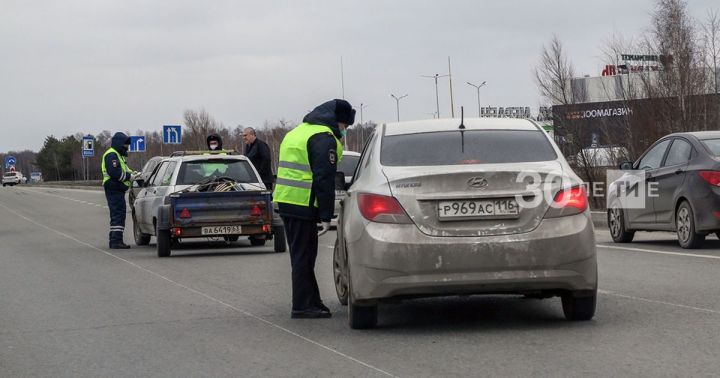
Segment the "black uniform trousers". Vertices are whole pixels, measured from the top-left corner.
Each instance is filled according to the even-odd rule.
[[[110,222],[109,243],[110,245],[123,242],[123,234],[125,226],[126,214],[125,192],[105,188],[105,193],[110,213]]]
[[[301,311],[322,303],[314,270],[318,249],[318,231],[316,222],[297,218],[283,216],[282,219],[284,224],[290,251],[292,274],[292,310],[297,311]]]

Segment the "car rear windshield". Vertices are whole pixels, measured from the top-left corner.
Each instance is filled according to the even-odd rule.
[[[259,182],[254,173],[250,165],[247,161],[237,160],[222,160],[217,159],[213,160],[201,160],[188,162],[184,162],[181,167],[176,181],[176,185],[191,185],[216,177],[228,177],[240,183],[255,183]]]
[[[720,139],[705,139],[707,140],[702,140],[702,142],[711,153],[716,156],[720,156]]]
[[[352,176],[359,162],[360,157],[356,156],[344,155],[341,160],[338,166],[337,171],[342,172],[347,176]]]
[[[514,163],[548,161],[557,159],[556,153],[544,134],[540,131],[522,130],[472,130],[463,132],[457,131],[436,132],[388,136],[384,137],[381,150],[381,164],[387,166],[423,166],[479,164]]]

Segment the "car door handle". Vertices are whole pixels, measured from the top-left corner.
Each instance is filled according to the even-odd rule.
[[[680,169],[677,169],[675,172],[676,176],[677,175],[684,173],[684,170]]]

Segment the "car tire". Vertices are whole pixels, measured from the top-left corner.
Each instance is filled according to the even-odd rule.
[[[149,234],[142,233],[136,220],[135,214],[133,212],[132,216],[133,224],[133,233],[135,242],[137,246],[143,246],[148,245],[151,239],[151,235]]]
[[[157,253],[158,257],[167,257],[171,255],[171,244],[172,242],[169,230],[156,230],[157,248]]]
[[[266,242],[266,239],[263,238],[263,239],[252,236],[251,237],[250,235],[249,240],[252,246],[264,246]]]
[[[286,252],[287,248],[285,231],[283,226],[276,226],[273,231],[274,251],[278,253]]]
[[[607,212],[607,221],[611,236],[615,243],[630,243],[633,239],[636,231],[630,231],[626,228],[624,216],[624,212],[620,206],[615,202]]]
[[[706,235],[697,233],[695,226],[693,211],[690,205],[687,201],[683,201],[678,208],[676,214],[676,230],[680,246],[685,249],[696,249],[701,248],[704,242]]]
[[[348,291],[346,269],[347,269],[346,259],[340,259],[342,251],[339,246],[339,240],[336,239],[333,255],[333,273],[336,292],[339,301],[341,305],[346,306],[348,305]]]
[[[376,327],[378,315],[378,309],[377,305],[359,305],[355,303],[352,297],[352,284],[350,279],[349,270],[348,272],[348,321],[351,329],[368,329]]]
[[[597,292],[595,291],[592,296],[575,296],[574,293],[568,293],[561,296],[562,307],[565,318],[572,321],[587,321],[592,319],[595,313],[596,307]]]

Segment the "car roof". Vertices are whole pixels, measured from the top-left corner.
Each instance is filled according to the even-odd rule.
[[[701,140],[712,139],[716,139],[720,138],[720,131],[697,131],[693,132],[687,132],[671,134],[670,136],[693,136]]]
[[[411,121],[388,123],[385,126],[385,135],[389,136],[396,135],[424,133],[429,132],[452,131],[457,130],[460,123],[460,118],[451,118],[447,119],[438,119]],[[539,131],[538,125],[527,119],[505,118],[488,118],[465,118],[463,122],[466,130],[510,130]]]
[[[344,150],[343,152],[343,156],[361,156],[361,154],[357,152],[353,151],[348,151]]]
[[[206,155],[191,155],[179,156],[171,157],[166,160],[173,161],[186,162],[204,160],[234,160],[247,161],[249,160],[246,156],[242,155],[234,155],[212,154]]]

